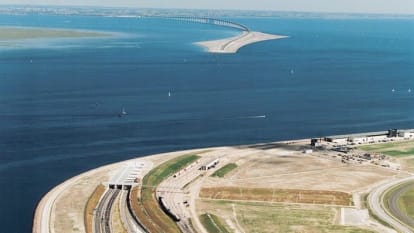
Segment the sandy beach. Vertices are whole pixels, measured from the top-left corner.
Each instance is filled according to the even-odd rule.
[[[211,53],[235,53],[241,48],[250,44],[268,40],[274,40],[279,39],[288,38],[288,36],[268,34],[260,32],[251,31],[247,31],[237,36],[224,39],[208,41],[196,42],[195,44],[202,47],[206,48],[207,51]]]

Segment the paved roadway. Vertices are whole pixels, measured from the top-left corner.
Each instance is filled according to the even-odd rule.
[[[383,193],[393,187],[407,182],[414,182],[414,175],[406,178],[396,180],[383,184],[377,187],[369,194],[368,199],[369,205],[372,211],[375,215],[395,228],[399,232],[409,233],[414,232],[410,228],[400,221],[391,216],[385,209],[383,205]]]
[[[121,190],[115,189],[108,189],[100,201],[95,211],[94,226],[94,232],[97,233],[110,233],[111,231],[111,211],[113,204],[116,199],[116,198]]]
[[[128,191],[126,190],[122,190],[121,192],[119,204],[120,206],[120,214],[121,220],[126,229],[128,233],[146,233],[146,231],[140,227],[140,226],[135,220],[127,206],[128,198]]]
[[[171,212],[179,217],[180,219],[177,224],[183,232],[190,233],[194,233],[192,228],[190,222],[191,215],[189,206],[183,202],[189,203],[190,199],[186,194],[184,190],[185,186],[196,179],[200,175],[206,172],[199,170],[200,166],[212,160],[212,158],[206,158],[202,157],[197,161],[191,164],[174,175],[169,177],[160,184],[157,189],[157,198],[161,196],[162,197],[167,208],[169,208]]]
[[[414,220],[408,216],[401,212],[401,211],[398,206],[398,201],[401,196],[402,195],[409,190],[414,188],[414,183],[408,183],[398,187],[397,189],[392,191],[392,195],[387,201],[391,214],[410,227],[412,228],[410,229],[414,229]]]

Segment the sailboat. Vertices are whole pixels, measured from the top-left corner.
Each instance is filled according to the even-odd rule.
[[[171,97],[171,92],[168,92],[168,97]]]
[[[128,115],[128,114],[123,107],[122,110],[118,115],[118,117],[122,117],[126,115]]]

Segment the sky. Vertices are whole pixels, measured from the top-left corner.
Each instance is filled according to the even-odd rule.
[[[246,10],[263,10],[286,11],[324,12],[360,13],[378,13],[401,14],[414,14],[414,0],[0,0],[0,5],[18,5],[22,4],[35,5],[72,5],[81,6],[88,5],[97,6],[151,8],[184,8],[207,9],[223,9]]]

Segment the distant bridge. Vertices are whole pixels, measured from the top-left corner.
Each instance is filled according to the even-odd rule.
[[[207,24],[217,25],[236,29],[243,31],[249,32],[250,30],[249,28],[242,24],[225,20],[213,18],[201,17],[196,17],[176,16],[170,16],[172,17],[164,16],[150,16],[153,18],[159,18],[175,20],[189,22]]]

